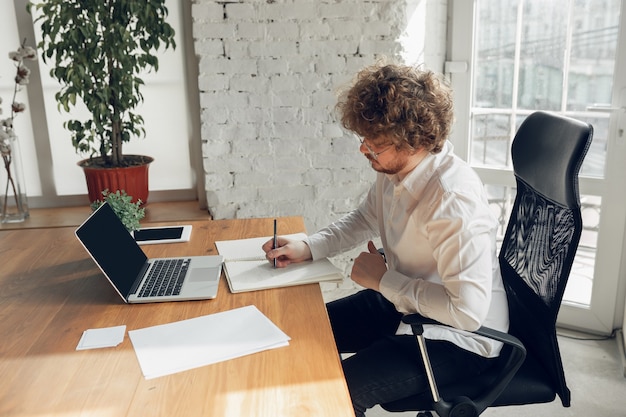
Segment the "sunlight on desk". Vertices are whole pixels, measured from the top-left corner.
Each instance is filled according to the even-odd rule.
[[[77,351],[65,354],[29,355],[25,358],[1,358],[0,363],[0,373],[4,376],[0,381],[0,390],[3,398],[0,404],[0,415],[25,417],[30,416],[76,416],[80,415],[109,416],[119,416],[127,414],[125,404],[132,400],[134,392],[128,392],[129,383],[138,372],[139,368],[132,350],[108,348],[88,351]],[[107,366],[113,354],[122,366],[111,369]],[[22,401],[26,397],[30,401]],[[119,374],[112,375],[113,371]]]
[[[113,415],[114,411],[112,411],[112,408],[100,408],[96,410],[94,409],[84,410],[73,412],[68,411],[66,412],[62,411],[57,413],[43,412],[35,414],[24,415],[24,417],[82,417],[88,415],[91,417],[107,417]]]
[[[328,416],[331,411],[345,407],[341,397],[336,395],[336,381],[327,380],[310,383],[276,387],[260,388],[254,388],[243,391],[226,392],[218,396],[215,401],[225,402],[216,409],[225,411],[227,416],[240,416],[267,415],[271,412],[276,417],[285,417],[300,416],[309,417]],[[277,409],[276,404],[281,404]]]

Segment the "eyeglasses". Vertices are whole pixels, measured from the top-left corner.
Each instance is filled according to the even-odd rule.
[[[390,149],[394,145],[390,145],[381,151],[379,152],[374,152],[370,146],[364,141],[364,139],[359,138],[360,143],[365,146],[371,158],[377,161],[378,160],[378,156],[383,153]]]

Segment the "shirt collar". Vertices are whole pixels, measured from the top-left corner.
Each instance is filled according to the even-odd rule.
[[[448,155],[453,153],[453,145],[447,140],[446,140],[441,151],[436,154],[429,153],[412,171],[407,174],[403,181],[399,181],[398,176],[394,174],[395,175],[386,174],[388,180],[392,182],[396,188],[400,186],[404,188],[416,199],[421,195],[435,172],[438,169],[442,162]]]

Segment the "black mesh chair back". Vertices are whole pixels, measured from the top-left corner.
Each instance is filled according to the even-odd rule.
[[[582,231],[582,224],[578,183],[578,173],[592,139],[592,127],[579,121],[548,113],[536,112],[527,117],[519,128],[512,145],[512,158],[517,187],[516,197],[499,256],[501,269],[509,303],[510,333],[522,341],[527,350],[527,359],[510,387],[496,403],[515,404],[552,401],[557,393],[565,407],[570,405],[570,392],[566,384],[556,334],[556,320]]]

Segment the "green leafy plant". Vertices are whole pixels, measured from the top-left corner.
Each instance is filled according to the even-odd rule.
[[[116,191],[115,193],[111,193],[107,190],[102,191],[103,199],[95,201],[91,205],[92,210],[95,210],[105,202],[109,204],[129,232],[132,232],[140,228],[140,221],[145,215],[145,209],[140,207],[141,203],[141,199],[135,203],[132,202],[132,197],[127,195],[125,191]]]
[[[60,108],[67,112],[82,102],[91,114],[91,118],[83,121],[72,119],[63,124],[71,133],[73,145],[78,153],[88,154],[94,160],[93,164],[106,167],[121,167],[135,164],[122,154],[122,145],[133,137],[145,137],[143,117],[135,113],[135,108],[144,100],[140,90],[144,82],[139,76],[142,72],[152,70],[158,71],[158,59],[155,54],[161,46],[175,48],[174,29],[165,21],[169,10],[164,6],[165,0],[44,0],[37,2],[29,2],[29,10],[35,13],[35,22],[40,24],[42,39],[37,46],[43,51],[43,61],[53,60],[54,66],[50,74],[61,83],[62,87],[55,97]]]

